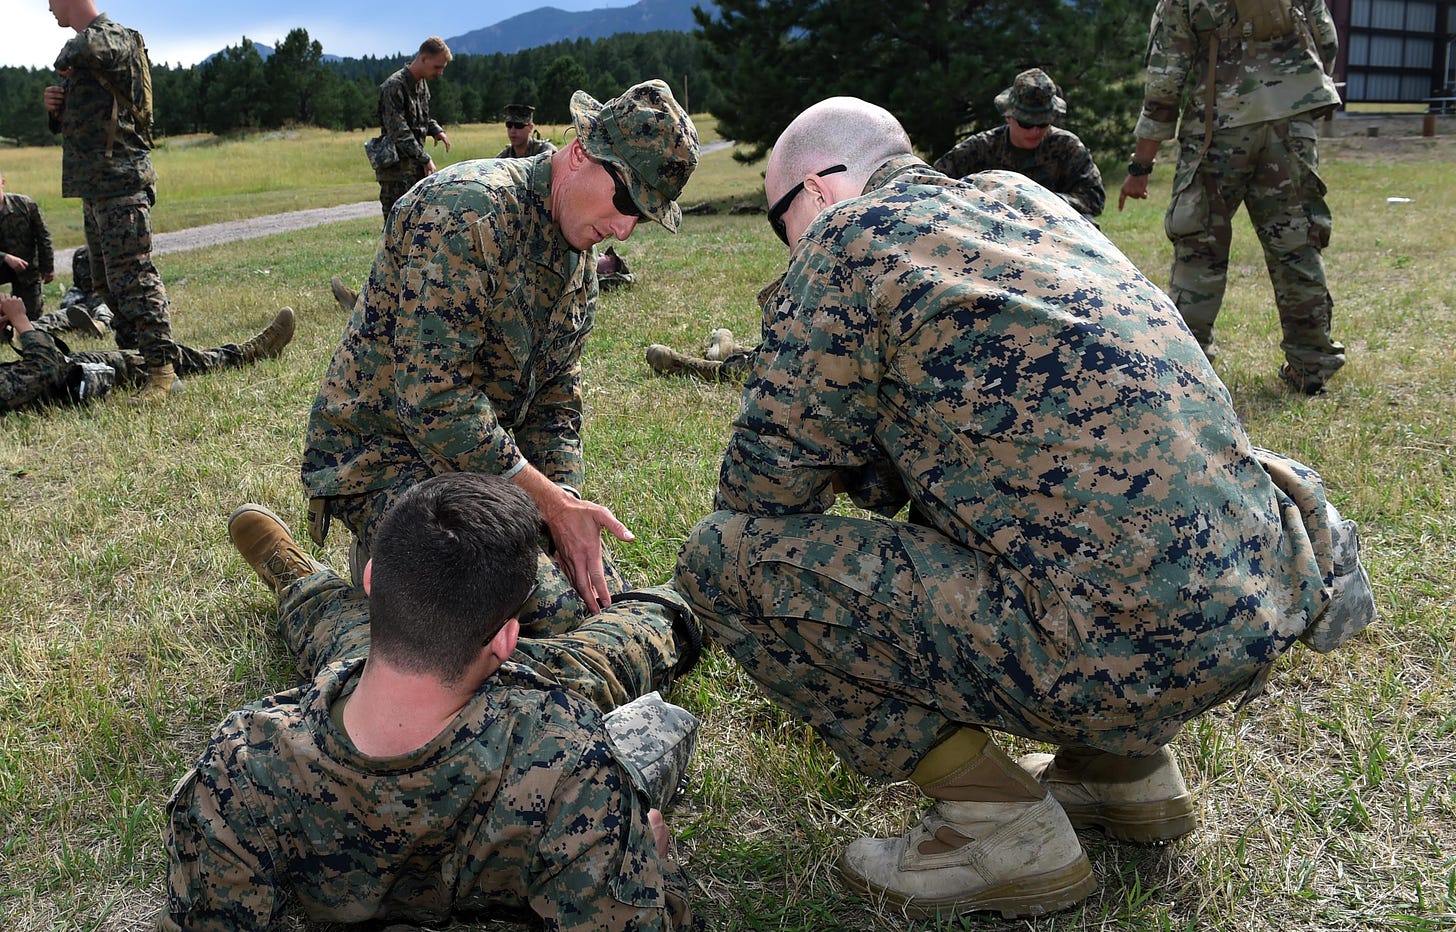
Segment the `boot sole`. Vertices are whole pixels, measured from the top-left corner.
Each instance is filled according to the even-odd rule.
[[[839,863],[840,876],[847,886],[873,900],[882,900],[903,910],[907,915],[917,918],[948,918],[968,912],[997,912],[1005,919],[1041,916],[1071,908],[1086,899],[1097,888],[1090,863],[1084,854],[1062,868],[992,886],[965,896],[939,898],[911,897],[874,886],[849,868],[842,856]]]
[[[1190,795],[1183,795],[1165,800],[1127,804],[1105,803],[1091,805],[1061,804],[1073,827],[1080,829],[1094,828],[1117,840],[1141,844],[1154,844],[1171,842],[1188,834],[1196,827],[1197,818]]]

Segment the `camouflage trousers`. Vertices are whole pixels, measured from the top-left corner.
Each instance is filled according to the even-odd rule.
[[[670,610],[654,602],[623,599],[595,616],[561,607],[559,602],[533,597],[520,610],[522,633],[512,660],[529,666],[596,704],[604,713],[652,691],[668,692],[679,653]],[[288,585],[279,597],[279,632],[295,655],[300,678],[310,680],[329,663],[367,654],[369,645],[369,603],[365,593],[328,569]],[[656,587],[646,591],[684,606],[683,600],[669,587]]]
[[[1170,205],[1165,216],[1165,231],[1174,248],[1169,294],[1202,347],[1212,356],[1213,328],[1225,293],[1234,215],[1245,205],[1265,257],[1283,334],[1281,348],[1296,373],[1322,383],[1345,363],[1345,348],[1331,339],[1332,299],[1327,285],[1321,251],[1330,241],[1332,220],[1325,196],[1328,189],[1318,173],[1317,133],[1312,119],[1293,118],[1216,131],[1205,154],[1202,131],[1182,138]]]
[[[155,193],[149,189],[130,195],[107,198],[88,198],[83,200],[84,224],[93,282],[105,283],[113,313],[112,325],[119,348],[138,350],[150,366],[179,362],[178,350],[172,339],[167,298],[161,277],[152,261],[152,233],[150,212]]]
[[[43,284],[39,276],[25,273],[17,273],[0,260],[0,284],[11,284],[11,295],[21,299],[25,305],[27,317],[33,321],[40,317],[44,309]]]
[[[402,158],[398,165],[382,172],[376,171],[376,179],[380,185],[380,200],[384,223],[388,223],[390,213],[396,201],[406,193],[420,180],[426,177],[426,164]]]
[[[881,780],[904,780],[924,756],[954,729],[973,726],[1062,745],[1080,744],[1124,755],[1148,754],[1172,738],[1190,715],[1243,693],[1267,667],[1261,663],[1237,670],[1231,661],[1200,690],[1192,704],[1153,698],[1138,716],[1116,725],[1087,712],[1110,687],[1095,676],[1066,675],[1069,646],[1086,653],[1077,666],[1094,671],[1107,664],[1136,665],[1116,637],[1103,647],[1081,643],[1052,620],[1023,577],[994,555],[970,549],[930,528],[894,521],[811,514],[766,518],[721,510],[697,524],[679,556],[675,583],[703,625],[779,706],[809,724],[856,772]]]
[[[147,379],[147,363],[140,354],[133,350],[71,352],[62,343],[57,347],[62,354],[55,362],[32,362],[28,359],[15,363],[0,364],[0,411],[16,410],[39,402],[65,403],[76,401],[71,392],[73,371],[78,363],[94,363],[109,366],[115,371],[115,386],[140,386]],[[226,344],[212,349],[200,350],[178,344],[177,374],[184,378],[224,368],[243,365],[242,351],[237,344]]]

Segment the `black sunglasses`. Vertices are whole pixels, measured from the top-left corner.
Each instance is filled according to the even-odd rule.
[[[510,129],[521,129],[525,128],[527,124],[521,122],[507,121],[505,125]]]
[[[788,242],[786,227],[783,221],[783,216],[791,206],[795,198],[803,191],[805,184],[802,180],[777,200],[768,210],[768,220],[777,237],[787,246]],[[818,177],[847,171],[847,166],[843,164],[838,164],[813,174]]]
[[[1013,117],[1013,121],[1017,123],[1018,126],[1025,130],[1031,130],[1044,128],[1050,125],[1049,123],[1031,123],[1025,122]]]
[[[614,182],[613,207],[624,216],[637,218],[639,220],[647,220],[646,216],[633,199],[629,188],[622,177],[612,163],[605,161],[601,163]]]

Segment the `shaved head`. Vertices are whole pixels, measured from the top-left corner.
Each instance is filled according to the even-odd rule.
[[[833,164],[846,164],[845,180],[860,190],[875,169],[894,156],[913,153],[909,137],[899,122],[888,110],[855,97],[832,97],[816,103],[799,114],[781,134],[771,152],[765,176],[767,200],[771,205],[786,191],[805,178]]]

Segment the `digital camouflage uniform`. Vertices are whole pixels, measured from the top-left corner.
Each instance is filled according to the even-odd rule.
[[[136,67],[144,45],[139,33],[115,23],[103,14],[64,45],[54,64],[57,70],[75,69],[64,81],[65,101],[59,120],[52,118],[50,127],[63,135],[62,196],[82,198],[86,240],[91,258],[93,280],[105,284],[111,298],[117,344],[122,348],[139,350],[150,366],[179,362],[178,350],[172,340],[166,292],[152,259],[152,229],[149,210],[154,205],[156,178],[149,156],[150,146],[127,107],[121,106],[96,76],[101,73],[134,101],[142,96]]]
[[[31,198],[19,194],[5,193],[0,199],[0,284],[11,284],[11,293],[24,301],[28,318],[34,320],[40,317],[44,307],[42,292],[42,276],[54,273],[54,257],[50,234],[38,207]],[[24,271],[16,272],[5,262],[6,255],[13,255],[27,262],[28,266]]]
[[[407,66],[388,77],[379,87],[377,114],[382,133],[393,138],[399,161],[389,168],[376,169],[376,178],[380,185],[380,201],[386,223],[394,203],[418,181],[425,177],[431,159],[425,149],[425,139],[443,133],[443,127],[429,116],[430,91],[426,79],[415,79]]]
[[[394,496],[427,477],[443,472],[468,471],[512,477],[529,462],[554,482],[578,491],[582,488],[580,354],[593,324],[597,289],[592,253],[573,249],[547,211],[552,168],[550,155],[528,160],[483,160],[458,163],[430,176],[406,196],[389,219],[362,300],[358,301],[312,408],[306,431],[301,475],[309,498],[324,498],[366,547],[371,549],[374,530]]]
[[[527,152],[521,157],[526,158],[533,157],[542,153],[556,152],[556,146],[547,139],[530,139],[527,144]],[[513,154],[512,148],[508,145],[494,157],[498,159],[518,157]]]
[[[685,877],[676,863],[658,856],[647,817],[649,792],[603,726],[603,712],[667,684],[679,654],[668,612],[651,601],[620,601],[587,622],[534,619],[536,629],[575,630],[542,640],[521,639],[513,657],[491,676],[448,728],[418,751],[391,758],[366,757],[351,744],[335,704],[354,690],[368,650],[368,601],[362,592],[326,570],[287,586],[280,597],[280,631],[297,656],[305,684],[250,705],[226,717],[195,768],[178,786],[169,805],[169,899],[158,928],[193,932],[262,930],[281,917],[290,893],[313,921],[447,922],[451,915],[532,909],[554,930],[692,929]],[[555,589],[571,588],[559,572]],[[655,590],[682,605],[670,589]]]
[[[113,369],[110,385],[140,386],[145,382],[148,368],[145,360],[138,352],[130,350],[73,352],[63,343],[58,343],[37,323],[37,329],[20,335],[19,361],[0,364],[0,411],[10,411],[43,401],[78,401],[74,392],[78,366],[84,363],[104,365]],[[244,351],[239,344],[229,343],[210,349],[200,350],[179,344],[176,372],[179,377],[187,377],[245,364]],[[64,329],[57,324],[52,330]]]
[[[1236,7],[1232,0],[1161,0],[1151,23],[1144,107],[1135,130],[1140,139],[1165,140],[1178,136],[1179,158],[1164,227],[1175,248],[1169,293],[1202,346],[1212,353],[1214,323],[1224,295],[1234,214],[1245,204],[1265,255],[1283,332],[1282,348],[1293,371],[1312,384],[1321,384],[1345,363],[1344,347],[1330,338],[1332,303],[1320,251],[1329,243],[1332,221],[1318,169],[1316,117],[1340,101],[1331,79],[1338,48],[1336,30],[1323,0],[1293,0],[1294,27],[1289,35],[1263,42],[1235,35]],[[1218,52],[1215,75],[1213,132],[1205,150],[1207,83],[1210,45],[1216,41]]]
[[[1014,174],[991,171],[953,182],[910,155],[878,168],[859,197],[827,207],[795,246],[785,280],[764,310],[764,330],[722,464],[715,513],[698,524],[680,554],[676,583],[704,625],[774,699],[811,724],[858,772],[884,779],[903,779],[938,741],[960,726],[979,726],[1061,744],[1087,745],[1121,755],[1150,755],[1199,712],[1254,687],[1329,599],[1334,549],[1323,485],[1309,469],[1250,445],[1224,388],[1166,296],[1060,198]],[[912,523],[829,515],[837,480],[861,506],[889,516],[909,500]]]
[[[1087,148],[1074,133],[1052,126],[1035,149],[1024,149],[1011,144],[1007,125],[968,136],[934,163],[935,169],[954,178],[988,170],[1005,170],[1018,172],[1059,195],[1089,220],[1100,215],[1105,207],[1106,193],[1101,175]]]

